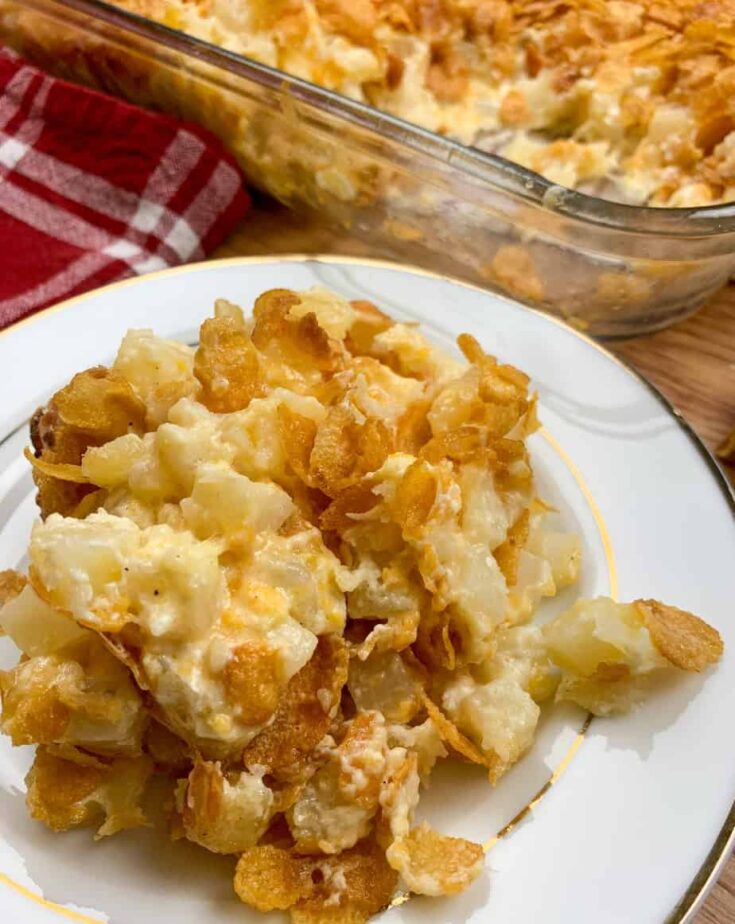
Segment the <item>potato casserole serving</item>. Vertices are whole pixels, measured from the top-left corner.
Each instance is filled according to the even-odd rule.
[[[144,791],[154,774],[170,781],[170,835],[237,858],[234,887],[241,901],[261,911],[288,910],[295,924],[361,923],[390,904],[398,888],[432,897],[465,889],[483,869],[483,846],[433,829],[413,816],[435,762],[451,758],[483,766],[494,785],[532,746],[543,703],[566,700],[605,716],[639,704],[655,676],[701,670],[722,656],[719,633],[691,613],[651,600],[580,600],[551,622],[535,619],[541,601],[576,582],[582,559],[581,543],[537,492],[526,439],[539,427],[526,374],[489,356],[469,333],[459,337],[456,359],[437,350],[413,325],[394,322],[375,306],[316,288],[305,292],[273,289],[258,297],[250,315],[223,299],[202,326],[196,349],[137,329],[126,334],[112,366],[81,371],[32,418],[30,452],[41,515],[30,537],[28,574],[0,572],[0,625],[22,652],[17,666],[0,674],[3,731],[15,745],[37,745],[26,785],[29,814],[58,832],[92,823],[101,837],[146,823]]]
[[[639,0],[280,0],[112,0],[117,5],[373,106],[423,127],[517,162],[562,186],[630,204],[675,207],[700,206],[735,200],[735,4],[730,0]]]

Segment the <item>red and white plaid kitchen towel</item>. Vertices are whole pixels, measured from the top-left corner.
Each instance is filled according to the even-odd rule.
[[[121,278],[203,258],[224,239],[246,212],[249,202],[237,164],[212,134],[196,126],[144,110],[44,74],[8,50],[0,49],[0,328],[49,304]]]

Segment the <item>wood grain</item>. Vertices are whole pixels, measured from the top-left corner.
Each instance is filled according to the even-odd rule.
[[[735,426],[735,287],[730,286],[714,298],[703,309],[688,320],[658,333],[629,340],[606,344],[614,352],[633,365],[660,389],[687,419],[710,448],[715,448]]]
[[[731,859],[726,868],[710,894],[705,904],[695,919],[695,924],[733,924],[735,920],[735,859]]]
[[[663,331],[634,339],[607,343],[610,349],[653,382],[694,428],[712,451],[735,426],[735,287],[730,286],[718,295],[704,308],[687,321]],[[383,257],[383,253],[375,253],[364,243],[341,232],[336,234],[313,219],[297,215],[270,201],[257,199],[251,214],[214,256],[218,257],[286,253],[333,253],[345,255]],[[695,924],[735,924],[735,858],[733,856],[695,920]]]

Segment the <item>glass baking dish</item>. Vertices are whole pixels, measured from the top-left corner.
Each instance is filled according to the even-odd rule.
[[[0,39],[49,71],[201,123],[219,135],[239,160],[250,182],[292,207],[316,211],[323,220],[369,242],[374,253],[474,281],[558,315],[598,336],[629,336],[665,326],[692,313],[735,272],[735,204],[693,209],[669,209],[626,206],[564,189],[507,160],[465,146],[341,96],[97,0],[0,0]]]

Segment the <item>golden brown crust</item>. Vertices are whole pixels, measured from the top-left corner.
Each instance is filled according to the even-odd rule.
[[[362,924],[386,907],[394,894],[398,881],[398,875],[388,864],[383,852],[372,839],[367,839],[339,855],[312,862],[312,870],[318,868],[322,875],[314,885],[312,890],[292,911],[292,924]],[[343,879],[344,889],[335,885]]]
[[[467,425],[459,425],[456,429],[445,431],[431,438],[420,450],[420,457],[434,464],[446,458],[454,462],[463,462],[472,461],[481,454],[487,445],[487,436],[478,426]]]
[[[32,767],[26,781],[28,786],[27,803],[31,816],[42,821],[55,831],[65,831],[72,827],[91,822],[95,809],[84,801],[100,786],[104,776],[103,770],[94,766],[85,766],[61,760],[44,748],[39,747]]]
[[[336,707],[347,679],[348,657],[346,645],[340,636],[322,636],[310,661],[289,681],[281,695],[273,720],[243,752],[243,761],[247,767],[263,766],[276,778],[285,782],[298,781],[306,771],[311,754],[327,732],[331,722],[330,709]],[[324,689],[329,695],[329,703],[324,703],[317,694]]]
[[[635,604],[642,616],[653,643],[660,653],[674,666],[686,671],[700,671],[706,666],[717,662],[723,654],[723,644],[720,634],[712,627],[695,615],[655,600],[637,600]]]
[[[337,494],[326,509],[322,513],[319,520],[320,527],[326,531],[332,531],[343,532],[355,524],[356,520],[350,517],[355,514],[363,514],[373,508],[379,501],[378,496],[373,493],[371,484],[367,482],[362,482],[346,488]]]
[[[396,450],[417,455],[422,447],[431,439],[431,431],[428,421],[427,414],[431,405],[429,401],[423,400],[412,403],[396,422]]]
[[[456,639],[450,625],[450,613],[446,610],[438,611],[429,609],[421,615],[416,639],[413,649],[416,659],[421,666],[430,671],[455,670],[457,652],[454,643]]]
[[[52,402],[58,413],[60,420],[67,426],[79,432],[88,434],[96,440],[106,442],[124,433],[142,431],[145,415],[144,405],[125,378],[114,370],[98,366],[75,375],[69,384],[54,395]]]
[[[512,587],[517,583],[518,573],[518,566],[520,553],[528,539],[530,524],[530,516],[529,511],[525,509],[508,531],[507,539],[494,550],[493,554],[505,578],[508,587]]]
[[[590,181],[602,181],[602,195],[608,194],[607,182],[633,177],[632,184],[618,183],[617,195],[636,204],[703,205],[733,197],[733,165],[726,139],[735,126],[729,107],[733,84],[733,23],[735,8],[732,0],[644,0],[610,3],[591,0],[320,0],[312,6],[298,0],[267,3],[249,0],[250,28],[262,42],[264,61],[365,101],[437,132],[491,148],[563,185],[582,186]],[[227,19],[207,0],[114,0],[118,5],[190,31],[202,38],[218,40],[227,29]],[[487,273],[523,298],[542,301],[545,293],[525,248],[509,244],[492,260]],[[335,37],[362,62],[354,70],[344,63],[346,55],[329,51]],[[670,114],[685,113],[684,129],[660,130]],[[602,114],[595,114],[595,101],[609,96]],[[509,130],[521,145],[506,144]]]
[[[18,667],[10,671],[0,672],[0,701],[2,705],[2,720],[0,726],[3,732],[8,735],[15,746],[26,745],[42,742],[50,743],[58,740],[63,736],[70,719],[70,708],[60,700],[55,687],[47,685],[43,687],[35,686],[30,690],[17,687],[17,675],[22,666],[23,662]]]
[[[411,890],[420,894],[435,895],[452,895],[463,891],[481,872],[484,861],[484,852],[481,845],[462,838],[451,837],[437,833],[424,824],[414,828],[405,836],[396,841],[387,854],[389,860],[401,874]]]
[[[246,725],[260,725],[269,720],[277,708],[282,685],[279,678],[279,669],[280,659],[277,651],[260,641],[248,641],[235,648],[222,673],[223,685],[229,702]]]
[[[274,358],[285,360],[295,369],[305,367],[325,373],[334,373],[342,366],[344,353],[342,345],[330,337],[320,325],[316,316],[312,311],[297,318],[291,316],[291,309],[300,304],[299,294],[290,290],[274,289],[266,292],[257,298],[253,310],[254,324],[252,332],[252,341],[259,350]]]
[[[234,882],[234,888],[239,898],[246,904],[262,912],[288,909],[295,905],[310,888],[310,864],[307,858],[294,856],[287,850],[274,845],[265,844],[250,849],[244,852],[238,861]]]
[[[308,857],[295,856],[285,848],[264,844],[245,851],[239,860],[235,876],[235,891],[243,902],[261,911],[290,910],[293,924],[361,924],[388,905],[396,887],[398,875],[386,862],[383,852],[373,841],[368,839],[336,856]]]
[[[288,462],[295,475],[305,484],[310,484],[309,466],[317,430],[316,421],[296,413],[282,404],[278,409],[278,416],[281,438]]]
[[[448,49],[438,46],[433,52],[426,78],[426,86],[436,97],[441,102],[456,102],[462,99],[468,90],[470,73],[466,58],[459,49]]]
[[[383,420],[370,416],[360,424],[346,407],[335,406],[330,408],[324,421],[317,429],[310,458],[309,471],[310,482],[332,498],[359,482],[367,473],[376,471],[395,448],[395,435]]]
[[[374,5],[370,0],[317,0],[316,5],[319,14],[330,29],[345,35],[360,44],[369,44],[372,40],[372,33],[378,21]]]
[[[43,518],[54,512],[73,516],[84,498],[95,490],[81,475],[70,479],[88,447],[101,445],[128,432],[141,433],[145,430],[145,406],[135,393],[131,385],[117,371],[98,366],[75,375],[69,384],[55,394],[47,407],[36,412],[31,423],[31,437],[38,462],[34,463],[34,479],[38,488],[37,502]],[[59,469],[49,469],[45,463],[64,466]]]
[[[34,469],[34,475],[44,476],[64,482],[79,484],[90,484],[89,479],[82,473],[81,465],[61,462],[51,462],[41,457],[35,457],[26,446],[24,450],[24,456]]]
[[[201,828],[205,830],[214,826],[222,810],[224,785],[224,779],[218,765],[214,763],[205,761],[198,757],[188,778],[188,784],[183,806],[182,817],[185,830],[190,830],[196,832]]]
[[[345,343],[349,351],[355,356],[369,353],[376,335],[392,326],[393,321],[371,302],[364,300],[354,300],[350,304],[357,315],[357,319],[352,325],[347,335]]]
[[[374,810],[378,806],[383,770],[383,763],[373,761],[371,751],[365,747],[375,739],[376,731],[382,724],[382,716],[376,711],[358,713],[350,724],[348,731],[337,750],[339,764],[338,785],[343,794],[348,794],[353,786],[353,774],[347,768],[356,769],[365,784],[355,794],[352,800],[364,810]]]
[[[392,506],[393,516],[406,538],[416,537],[428,519],[437,495],[437,483],[435,475],[423,461],[417,460],[407,469],[397,486]]]
[[[358,461],[354,452],[354,425],[353,418],[346,407],[335,407],[330,409],[326,418],[316,432],[310,459],[309,474],[311,481],[330,497],[334,497],[350,485],[355,480],[355,471]]]
[[[9,569],[0,571],[0,607],[11,600],[18,596],[27,584],[27,578],[19,572],[12,569]]]
[[[227,317],[209,318],[201,325],[200,344],[196,352],[194,362],[194,374],[202,385],[201,402],[211,411],[218,413],[234,412],[246,408],[252,399],[260,396],[263,392],[263,378],[257,353],[246,331],[234,319]]]
[[[107,836],[127,828],[143,826],[147,820],[138,804],[153,767],[146,757],[114,759],[108,762],[80,754],[78,759],[67,759],[74,754],[64,748],[57,752],[45,746],[38,746],[32,767],[26,778],[28,788],[26,802],[31,816],[56,831],[66,831],[73,827],[95,823],[102,818],[103,822],[97,836]]]
[[[488,768],[492,775],[496,769],[498,764],[497,760],[485,755],[465,736],[455,726],[426,694],[423,694],[423,702],[429,716],[436,727],[442,740],[451,747],[453,751],[470,762]]]

